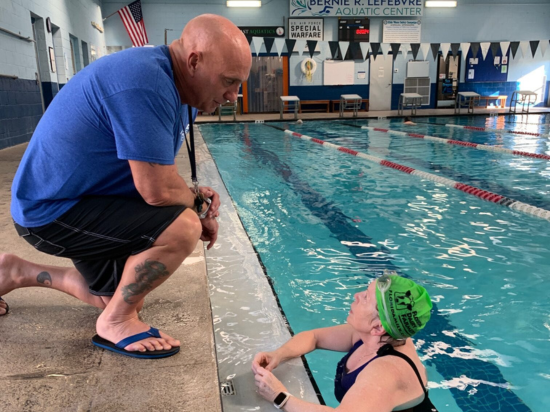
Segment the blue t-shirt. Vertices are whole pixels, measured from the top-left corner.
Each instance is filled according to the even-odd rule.
[[[175,85],[169,51],[167,45],[153,48],[134,48],[101,58],[81,71],[63,87],[50,105],[37,126],[15,176],[12,187],[11,213],[15,222],[26,227],[36,227],[50,223],[74,206],[82,197],[90,195],[107,196],[112,195],[132,197],[140,196],[135,187],[128,160],[132,160],[172,165],[185,137],[182,125],[188,130],[188,107],[182,104]],[[193,108],[193,118],[198,113]]]

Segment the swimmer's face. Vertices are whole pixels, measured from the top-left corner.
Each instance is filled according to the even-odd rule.
[[[349,314],[346,322],[357,330],[366,332],[371,328],[373,323],[377,320],[379,321],[375,291],[376,282],[374,281],[369,284],[367,289],[361,292],[356,293],[354,297],[354,301],[351,306]]]

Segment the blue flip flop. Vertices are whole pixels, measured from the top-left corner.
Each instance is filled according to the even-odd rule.
[[[157,359],[172,356],[178,353],[181,347],[174,347],[168,350],[159,350],[142,352],[136,351],[128,351],[124,349],[128,345],[150,337],[162,338],[158,330],[158,329],[151,327],[148,331],[137,334],[126,338],[115,344],[102,338],[98,335],[95,335],[92,339],[92,343],[96,346],[126,356],[145,359]]]
[[[6,313],[5,313],[2,315],[0,316],[4,316],[8,314],[9,312],[9,305],[1,298],[3,297],[0,297],[0,301],[4,301],[6,304]]]

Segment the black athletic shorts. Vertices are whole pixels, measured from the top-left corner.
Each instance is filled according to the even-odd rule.
[[[86,197],[60,217],[49,224],[38,227],[25,228],[15,223],[16,229],[20,236],[41,252],[56,256],[70,258],[87,283],[92,294],[100,296],[112,296],[119,284],[126,261],[129,256],[137,254],[151,247],[158,237],[187,207],[177,206],[156,207],[148,204],[141,198],[106,197]]]

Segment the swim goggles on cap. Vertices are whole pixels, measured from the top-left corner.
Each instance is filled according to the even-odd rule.
[[[381,292],[382,303],[387,325],[391,328],[391,335],[396,336],[400,336],[399,332],[394,328],[392,324],[390,314],[388,310],[386,299],[386,292],[390,289],[392,281],[390,275],[397,275],[396,272],[385,271],[381,277],[377,279],[376,285],[377,289]]]

